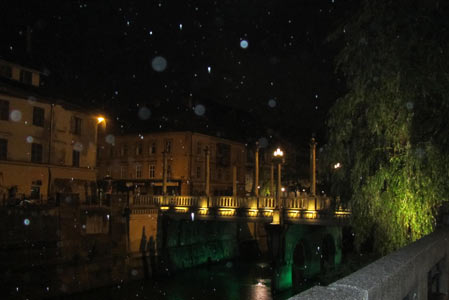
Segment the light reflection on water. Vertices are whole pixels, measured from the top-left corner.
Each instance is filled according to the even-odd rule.
[[[234,262],[236,263],[201,267],[178,273],[170,278],[164,278],[157,280],[137,281],[106,288],[97,289],[90,292],[59,298],[57,299],[73,300],[128,299],[174,300],[184,300],[188,299],[197,300],[205,299],[222,300],[246,299],[255,300],[285,300],[292,294],[288,292],[280,295],[273,296],[271,292],[271,269],[268,263],[252,263]]]

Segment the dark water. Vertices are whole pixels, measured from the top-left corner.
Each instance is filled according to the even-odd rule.
[[[239,299],[267,300],[271,299],[276,300],[285,300],[293,295],[293,291],[288,291],[281,294],[272,295],[271,288],[271,269],[268,263],[262,262],[252,262],[250,263],[237,261],[235,262],[229,262],[218,265],[200,267],[177,273],[171,277],[154,280],[137,281],[111,287],[98,289],[88,292],[64,297],[58,299],[72,300],[76,299],[89,300],[114,299],[140,299],[163,300],[206,299],[220,300]]]

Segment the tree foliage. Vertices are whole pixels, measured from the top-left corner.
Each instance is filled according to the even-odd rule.
[[[380,253],[385,254],[421,237],[434,229],[437,209],[449,196],[449,12],[446,1],[366,0],[361,3],[359,11],[332,37],[343,40],[344,46],[337,58],[337,68],[346,78],[349,92],[332,107],[328,121],[329,135],[328,151],[331,161],[341,163],[343,167],[333,172],[333,191],[351,203],[353,213],[352,221],[358,247],[368,238],[374,237],[374,248]]]

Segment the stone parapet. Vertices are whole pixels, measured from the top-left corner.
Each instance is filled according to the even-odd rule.
[[[430,294],[448,294],[448,278],[449,228],[443,228],[407,246],[376,261],[348,276],[341,279],[326,287],[316,286],[293,297],[289,300],[307,299],[311,300],[332,299],[346,299],[361,300],[384,299],[394,300],[411,299],[427,299]]]

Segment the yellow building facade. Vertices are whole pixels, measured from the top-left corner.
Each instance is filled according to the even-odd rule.
[[[18,199],[34,199],[44,204],[49,198],[57,199],[58,195],[67,194],[77,194],[69,200],[77,199],[81,202],[91,201],[96,196],[96,170],[97,134],[98,126],[97,115],[87,113],[62,101],[39,96],[39,72],[31,69],[25,69],[31,76],[27,82],[21,81],[19,74],[23,74],[20,66],[9,63],[5,66],[5,62],[0,60],[0,76],[2,80],[0,84],[0,201],[4,203]],[[19,85],[14,84],[15,80],[19,81]],[[27,83],[31,88],[27,88]]]
[[[121,181],[124,185],[137,187],[138,192],[145,194],[161,194],[163,185],[164,155],[166,155],[167,189],[167,194],[190,195],[198,195],[205,194],[206,186],[206,150],[209,150],[210,170],[210,195],[233,195],[233,179],[235,175],[237,192],[241,196],[244,192],[246,154],[245,145],[237,142],[197,133],[187,132],[167,132],[129,135],[119,136],[107,135],[99,139],[99,179],[110,177],[115,181]]]

